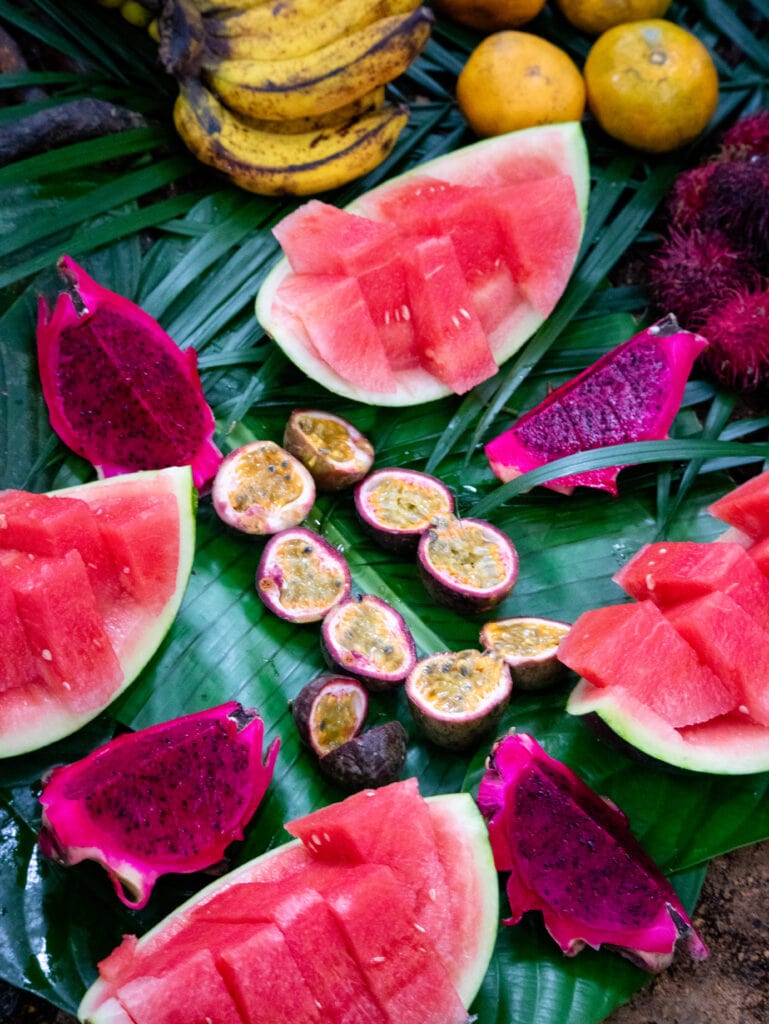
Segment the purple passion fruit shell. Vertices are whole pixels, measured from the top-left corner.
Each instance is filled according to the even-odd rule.
[[[215,511],[225,523],[245,533],[261,535],[275,534],[284,529],[298,525],[305,519],[315,501],[316,491],[314,480],[303,464],[283,448],[270,440],[259,440],[247,444],[231,452],[222,462],[213,481],[212,499]]]
[[[415,549],[421,535],[437,520],[454,514],[454,498],[448,487],[438,478],[418,471],[399,468],[385,468],[371,473],[356,487],[354,498],[356,511],[361,521],[374,539],[388,550],[403,551]]]
[[[351,588],[351,577],[349,567],[343,555],[317,533],[301,526],[286,529],[272,536],[265,546],[256,573],[256,591],[268,608],[278,616],[291,622],[304,623],[320,621],[337,604],[349,596]]]
[[[512,590],[518,578],[519,562],[515,546],[503,532],[484,520],[452,517],[443,522],[435,524],[423,533],[418,546],[418,570],[426,589],[437,603],[463,614],[472,614],[487,611],[497,606]]]
[[[335,749],[344,746],[361,732],[368,708],[368,694],[362,683],[357,679],[328,673],[317,677],[305,685],[291,704],[291,711],[298,731],[303,741],[321,758],[327,756]]]
[[[354,485],[370,471],[374,460],[374,449],[370,441],[355,427],[343,418],[327,412],[303,409],[292,412],[284,431],[283,446],[304,464],[313,477],[317,488],[322,491],[337,491]]]
[[[431,655],[417,662],[406,680],[405,692],[412,715],[425,736],[435,744],[451,750],[462,750],[474,745],[496,727],[510,700],[513,685],[509,667],[503,659],[488,651],[465,650]]]
[[[487,623],[481,628],[480,641],[483,648],[497,654],[509,665],[515,689],[528,690],[544,689],[556,683],[566,672],[565,667],[557,657],[558,645],[571,628],[568,623],[532,616],[517,616]]]
[[[402,683],[416,662],[416,650],[413,637],[403,617],[388,603],[371,593],[348,598],[332,609],[323,621],[321,628],[321,644],[325,657],[332,666],[361,679],[369,690],[376,692],[390,689]]]
[[[321,758],[319,762],[320,772],[328,779],[343,789],[351,792],[375,788],[393,783],[397,780],[405,762],[407,753],[407,738],[405,729],[400,722],[394,720],[376,726],[356,736]]]

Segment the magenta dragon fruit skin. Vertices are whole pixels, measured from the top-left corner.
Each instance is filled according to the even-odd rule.
[[[39,845],[45,855],[67,866],[91,859],[105,867],[121,901],[133,910],[146,906],[156,880],[163,874],[196,872],[220,863],[228,844],[243,837],[243,829],[255,813],[272,778],[280,741],[274,740],[263,757],[264,724],[257,713],[233,701],[135,732],[120,735],[77,762],[55,768],[44,784],[40,799],[43,809]]]
[[[602,447],[629,442],[664,439],[679,409],[687,380],[695,360],[708,343],[700,334],[680,329],[674,316],[668,316],[608,352],[574,378],[555,389],[540,403],[486,445],[485,451],[492,470],[499,479],[507,481],[562,457]],[[577,485],[603,489],[616,496],[618,475],[621,465],[569,475],[548,481],[544,486],[569,495]]]
[[[573,956],[585,947],[610,946],[646,970],[657,972],[669,966],[679,937],[693,958],[703,959],[709,954],[669,882],[633,836],[623,811],[597,794],[564,764],[550,757],[530,735],[512,733],[494,746],[479,789],[478,804],[487,824],[497,870],[509,873],[507,891],[511,914],[503,923],[515,925],[527,910],[541,910],[547,930],[566,955]]]
[[[52,311],[42,295],[38,304],[37,342],[40,377],[52,427],[66,445],[93,464],[102,477],[175,465],[191,465],[196,488],[206,490],[223,456],[212,440],[215,428],[214,416],[204,397],[194,349],[181,350],[152,317],[133,302],[101,286],[68,256],[62,256],[56,266],[65,283]]]

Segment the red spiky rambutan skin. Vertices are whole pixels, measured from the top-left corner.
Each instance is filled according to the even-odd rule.
[[[681,326],[691,330],[699,331],[713,308],[725,294],[745,287],[758,288],[762,281],[759,271],[746,254],[733,245],[723,233],[717,230],[703,231],[695,228],[689,231],[672,230],[649,262],[648,269],[649,290],[654,303],[663,314],[673,313]]]
[[[737,248],[751,252],[755,260],[769,262],[769,157],[757,157],[748,161],[715,163],[703,192],[698,220],[701,228],[721,230]]]
[[[713,309],[703,325],[701,332],[710,343],[700,357],[703,366],[715,379],[728,388],[741,394],[748,394],[769,389],[769,288],[757,291],[742,290],[732,293]]]
[[[697,226],[700,220],[705,201],[706,188],[716,164],[708,163],[687,170],[678,175],[673,184],[667,202],[667,209],[672,229],[684,230]]]
[[[724,134],[716,159],[720,161],[729,160],[748,160],[756,156],[769,156],[769,110],[761,109],[740,119]]]

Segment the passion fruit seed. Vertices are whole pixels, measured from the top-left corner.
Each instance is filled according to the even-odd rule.
[[[393,720],[374,727],[356,736],[320,759],[319,766],[322,774],[341,788],[351,792],[387,785],[396,781],[406,760],[407,748],[406,731],[400,722]]]
[[[343,555],[319,535],[304,527],[294,527],[275,534],[266,544],[256,572],[256,590],[268,608],[281,618],[298,623],[319,622],[333,607],[349,595],[351,588],[351,577],[348,565]]]
[[[361,731],[368,709],[368,695],[361,682],[353,678],[331,674],[322,674],[306,684],[291,703],[291,711],[301,739],[321,758],[352,740]]]
[[[412,470],[394,468],[375,471],[357,485],[354,498],[356,510],[361,521],[376,541],[389,550],[407,550],[415,548],[422,533],[436,521],[454,514],[454,501],[452,493],[444,483],[431,475]]]
[[[263,535],[276,533],[283,529],[297,525],[306,517],[315,501],[316,490],[314,481],[308,470],[292,455],[274,442],[259,440],[245,445],[233,451],[222,462],[212,484],[212,499],[215,510],[224,522],[246,533]]]
[[[377,691],[389,689],[401,683],[411,670],[416,660],[416,649],[412,635],[403,617],[385,601],[371,593],[346,599],[330,611],[323,621],[321,628],[321,644],[325,656],[332,665],[361,679],[369,690]]]
[[[516,688],[524,690],[540,690],[552,685],[566,672],[565,666],[557,658],[558,645],[572,627],[566,622],[529,616],[519,616],[486,623],[480,631],[480,643],[486,649],[495,653],[508,664]]]
[[[304,464],[314,478],[317,488],[324,491],[336,491],[354,485],[368,473],[374,461],[374,450],[369,440],[354,426],[342,418],[333,414],[315,410],[295,410],[290,416],[285,428],[283,441],[284,447]]]
[[[514,545],[504,533],[484,520],[452,518],[431,527],[421,537],[418,548],[418,568],[425,587],[436,602],[460,612],[469,614],[486,611],[498,605],[513,589],[518,577],[518,556]]]
[[[489,651],[463,650],[432,655],[417,662],[406,680],[405,691],[412,715],[426,737],[437,745],[454,750],[461,750],[473,745],[497,725],[510,699],[513,684],[509,668],[505,661]]]

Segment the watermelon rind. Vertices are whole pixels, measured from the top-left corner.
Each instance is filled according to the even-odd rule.
[[[105,478],[49,492],[53,495],[74,497],[87,501],[106,491],[119,489],[133,491],[137,494],[172,493],[176,495],[179,512],[179,557],[174,591],[162,608],[135,619],[123,641],[123,649],[115,651],[124,674],[121,683],[111,694],[108,704],[93,707],[81,714],[63,710],[30,718],[24,730],[15,729],[13,733],[0,736],[0,759],[33,751],[70,735],[96,717],[133,682],[156,652],[178,613],[192,569],[195,545],[197,492],[193,485],[191,468],[186,466],[143,471]]]
[[[576,716],[586,716],[586,721],[614,737],[625,750],[681,770],[716,775],[746,775],[769,770],[769,728],[751,722],[737,723],[733,721],[705,723],[682,732],[674,728],[620,687],[598,687],[581,678],[567,699],[566,712]]]
[[[410,177],[427,175],[455,184],[484,185],[485,175],[493,175],[494,166],[517,152],[523,157],[559,152],[563,155],[560,173],[567,173],[572,177],[584,231],[590,184],[590,164],[585,139],[580,122],[565,122],[557,124],[533,127],[479,141],[421,164],[369,191],[346,207],[351,212],[363,213],[377,197],[388,190],[402,186]],[[386,392],[369,390],[353,385],[334,371],[308,347],[301,325],[288,322],[274,311],[274,300],[279,285],[292,271],[286,257],[280,259],[265,278],[257,294],[255,306],[256,318],[265,331],[301,371],[333,393],[366,404],[393,407],[415,405],[439,399],[451,394],[451,390],[422,368],[394,371],[395,390]],[[521,303],[514,313],[494,331],[490,339],[495,360],[500,366],[523,346],[546,319],[527,303]]]
[[[446,821],[450,822],[461,836],[470,872],[466,889],[473,894],[475,901],[472,917],[475,934],[464,939],[474,939],[475,954],[470,962],[447,966],[457,991],[465,1006],[469,1007],[479,990],[489,966],[499,928],[499,898],[498,879],[485,823],[470,793],[450,793],[426,798]],[[303,846],[300,839],[289,841],[243,864],[210,883],[183,903],[140,938],[137,945],[139,949],[168,928],[173,932],[184,926],[184,917],[197,906],[231,885],[258,874],[265,877],[279,878],[279,859]],[[85,993],[77,1011],[78,1019],[85,1024],[111,1024],[128,1019],[113,997],[110,986],[101,978],[97,978]]]

